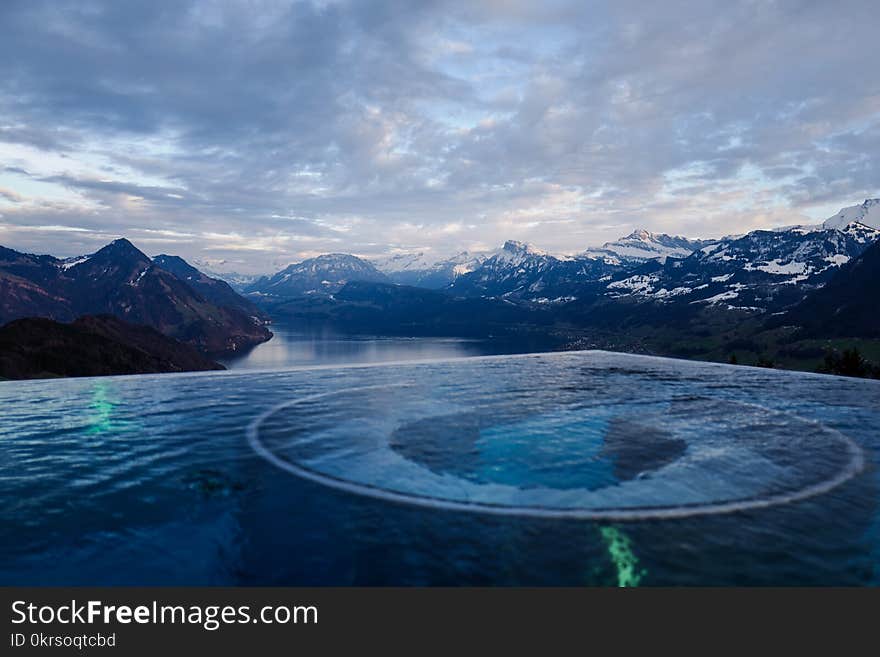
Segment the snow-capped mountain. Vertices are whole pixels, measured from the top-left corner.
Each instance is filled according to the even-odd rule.
[[[600,248],[593,248],[585,250],[580,256],[592,258],[605,258],[612,262],[644,262],[650,260],[658,260],[662,262],[668,257],[686,257],[695,251],[711,243],[711,240],[700,240],[651,232],[643,229],[639,229],[626,236],[612,242],[607,242]]]
[[[559,303],[573,300],[586,290],[585,286],[610,280],[611,274],[621,270],[621,264],[602,258],[575,258],[555,257],[524,243],[510,240],[506,242],[501,250],[487,259],[476,269],[455,279],[448,289],[452,293],[464,296],[500,297],[542,303]]]
[[[262,277],[246,289],[247,294],[257,297],[263,296],[278,297],[296,297],[317,294],[333,294],[350,281],[390,282],[387,276],[381,272],[370,262],[349,254],[327,254],[289,265],[287,268],[269,277]]]
[[[514,301],[565,303],[598,295],[613,299],[701,304],[758,311],[777,310],[798,302],[806,292],[824,285],[843,264],[856,257],[880,237],[880,230],[868,224],[880,218],[880,202],[870,200],[859,206],[845,209],[822,225],[762,230],[715,240],[694,240],[640,230],[598,249],[587,250],[575,258],[555,257],[521,243],[511,241],[472,272],[456,279],[448,290],[463,296],[501,297]],[[843,218],[855,220],[841,225]]]
[[[395,283],[433,289],[440,289],[452,283],[457,277],[472,271],[481,265],[492,253],[464,251],[448,258],[434,261],[423,252],[395,254],[387,257],[373,260],[373,264]]]
[[[861,205],[851,206],[843,209],[835,215],[825,221],[822,225],[825,228],[843,228],[855,222],[880,230],[880,199],[866,199]]]
[[[192,263],[199,271],[212,278],[221,280],[229,284],[236,292],[241,293],[249,286],[262,277],[262,274],[244,274],[234,271],[221,271],[220,265],[202,260],[193,260]]]
[[[389,274],[402,272],[421,271],[430,269],[434,264],[434,260],[429,257],[424,251],[415,252],[396,253],[382,257],[374,258],[369,260],[376,268],[384,273]]]
[[[841,265],[856,257],[880,237],[880,231],[859,223],[852,223],[841,228],[822,229],[795,227],[785,230],[757,230],[740,237],[726,238],[704,247],[683,259],[669,258],[663,263],[647,263],[637,270],[618,277],[608,285],[607,295],[613,298],[631,297],[659,301],[714,305],[752,310],[775,310],[799,301],[807,290],[814,289],[828,281]]]

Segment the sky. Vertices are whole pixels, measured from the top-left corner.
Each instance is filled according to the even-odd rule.
[[[880,193],[880,27],[874,1],[593,2],[582,0],[361,1],[5,0],[0,1],[0,245],[66,257],[90,252],[123,235],[149,254],[174,253],[219,272],[264,273],[321,253],[346,252],[368,257],[416,251],[438,258],[465,250],[492,249],[513,238],[552,252],[574,253],[638,229],[711,238],[763,227],[815,222]]]

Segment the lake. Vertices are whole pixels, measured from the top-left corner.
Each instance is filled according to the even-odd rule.
[[[0,383],[0,580],[1,584],[277,585],[877,585],[880,542],[878,459],[880,452],[880,382],[594,351],[439,359],[433,345],[429,362],[307,367],[265,372],[243,369],[222,372]]]
[[[281,369],[293,366],[326,365],[338,365],[444,359],[471,356],[524,353],[547,349],[547,345],[524,341],[445,338],[366,336],[338,334],[332,331],[283,323],[271,324],[273,338],[243,353],[221,358],[220,362],[231,369],[266,370]]]

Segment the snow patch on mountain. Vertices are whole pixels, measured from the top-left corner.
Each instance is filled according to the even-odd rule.
[[[434,266],[436,261],[424,252],[420,251],[412,253],[407,252],[399,253],[395,253],[387,256],[371,259],[370,261],[378,270],[387,274],[401,272],[416,271],[427,270]]]
[[[86,262],[91,258],[91,255],[87,255],[85,256],[81,256],[70,258],[65,259],[60,262],[60,270],[66,271],[70,269]]]

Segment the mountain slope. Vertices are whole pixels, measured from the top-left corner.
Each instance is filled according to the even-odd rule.
[[[778,319],[779,323],[801,327],[798,337],[853,337],[880,338],[880,310],[877,305],[880,300],[880,242],[877,242],[852,261],[843,266],[825,286],[812,292],[799,304]]]
[[[153,262],[161,268],[173,274],[207,300],[216,305],[235,309],[249,316],[256,317],[262,320],[268,320],[268,316],[253,303],[236,292],[226,281],[208,276],[188,263],[184,259],[177,256],[163,254],[154,257]]]
[[[246,292],[256,298],[265,296],[287,298],[311,295],[327,295],[335,293],[350,281],[390,282],[387,276],[379,271],[373,264],[349,254],[327,254],[289,265],[288,267],[270,277],[263,277],[247,288]]]
[[[111,316],[85,316],[68,325],[43,318],[30,318],[15,320],[0,328],[0,378],[23,379],[68,376],[94,376],[122,374],[217,370],[225,369],[204,356],[194,348],[167,337],[148,327],[129,324]]]
[[[330,326],[342,332],[378,335],[431,336],[454,336],[476,338],[522,338],[549,324],[552,318],[548,312],[496,299],[456,297],[444,292],[394,284],[355,281],[347,284],[333,296],[315,295],[284,300],[272,307],[273,316],[303,324]]]
[[[207,352],[232,351],[267,340],[272,335],[259,321],[235,308],[219,306],[207,300],[174,274],[163,269],[124,238],[109,244],[90,256],[61,260],[47,256],[34,256],[5,249],[0,254],[0,290],[4,292],[0,306],[0,322],[26,317],[41,316],[68,322],[86,314],[109,314],[136,324],[144,324]]]
[[[859,223],[880,230],[880,199],[866,199],[861,205],[851,206],[843,209],[835,215],[827,220],[822,224],[823,228],[835,228],[839,229],[853,223]]]

